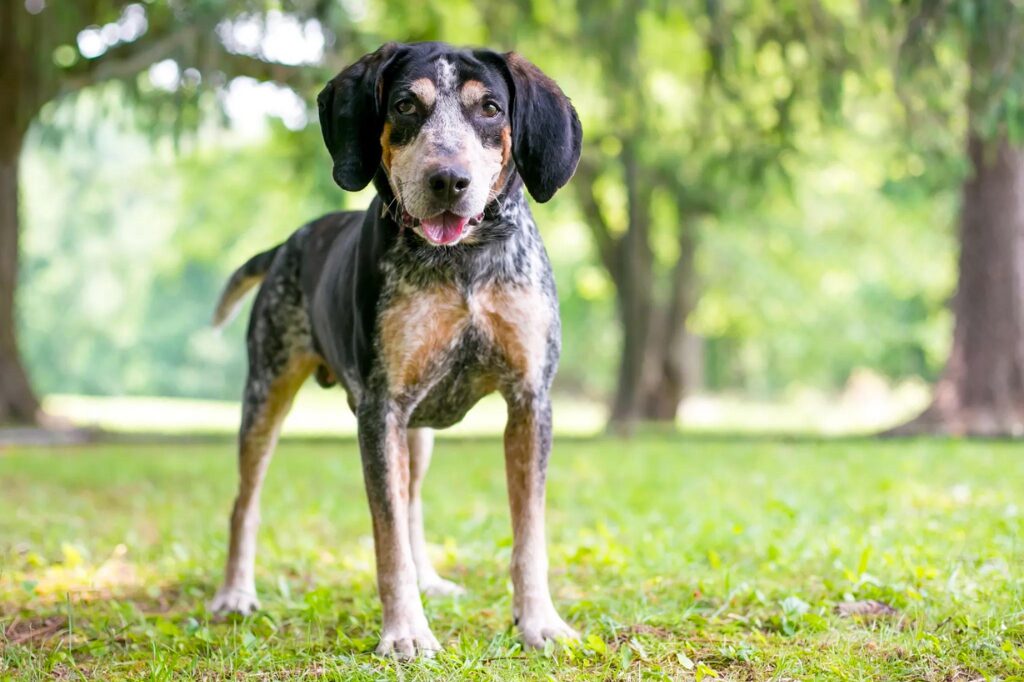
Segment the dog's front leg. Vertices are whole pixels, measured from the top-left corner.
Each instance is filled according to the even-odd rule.
[[[367,399],[360,407],[358,419],[360,445],[366,489],[373,523],[379,591],[382,604],[383,623],[377,654],[411,658],[421,654],[429,656],[441,648],[426,621],[417,584],[417,575],[410,546],[409,523],[409,460],[406,436],[406,418],[391,401]]]
[[[547,576],[548,566],[544,525],[546,468],[551,447],[551,408],[548,396],[518,395],[508,397],[508,420],[505,432],[505,452],[507,481],[513,529],[513,546],[511,570],[514,591],[513,616],[525,646],[529,648],[543,648],[545,641],[565,638],[576,639],[578,634],[560,618],[551,600]]]

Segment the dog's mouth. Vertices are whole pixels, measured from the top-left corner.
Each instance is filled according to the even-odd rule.
[[[407,212],[403,211],[402,222],[404,227],[414,228],[419,227],[421,234],[431,243],[437,245],[446,245],[454,243],[463,236],[467,227],[479,225],[483,217],[482,212],[472,217],[464,217],[449,211],[445,211],[429,218],[417,219]]]

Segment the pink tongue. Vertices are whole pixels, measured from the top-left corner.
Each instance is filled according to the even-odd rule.
[[[424,233],[430,241],[436,244],[448,244],[458,239],[461,235],[469,219],[447,211],[428,219],[420,219],[421,227]]]

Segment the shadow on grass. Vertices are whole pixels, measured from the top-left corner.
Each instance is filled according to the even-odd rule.
[[[802,432],[756,431],[731,432],[712,430],[641,428],[628,435],[608,432],[590,435],[554,433],[555,442],[586,443],[678,442],[683,443],[782,443],[807,444],[903,442],[921,441],[928,442],[958,442],[966,440],[981,442],[1020,442],[1012,437],[966,438],[943,435],[925,435],[903,436],[883,432],[879,433],[832,435]],[[236,435],[219,431],[196,431],[188,434],[160,432],[123,432],[93,429],[78,430],[74,433],[49,432],[42,430],[0,429],[0,448],[7,446],[32,447],[50,447],[102,445],[218,445],[236,442]],[[350,445],[358,444],[356,435],[307,434],[289,435],[286,429],[280,440],[284,443],[318,445],[335,443]],[[440,429],[437,433],[438,438],[463,443],[492,443],[503,441],[502,434],[485,435],[477,434],[450,434]]]

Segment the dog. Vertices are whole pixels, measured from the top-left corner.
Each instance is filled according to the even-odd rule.
[[[359,191],[373,181],[377,194],[366,211],[332,213],[301,227],[285,242],[251,259],[230,276],[213,320],[218,327],[231,319],[246,292],[261,282],[247,332],[248,367],[239,440],[240,486],[230,519],[230,539],[225,582],[209,605],[215,614],[258,610],[254,573],[260,491],[280,427],[300,386],[312,374],[322,386],[342,385],[357,419],[362,466],[372,521],[383,624],[377,653],[406,659],[440,650],[425,617],[420,596],[455,594],[462,588],[440,577],[427,556],[420,490],[432,454],[433,430],[456,424],[481,397],[498,390],[508,404],[504,448],[514,542],[512,554],[513,619],[526,648],[577,635],[556,612],[550,595],[544,521],[546,469],[552,442],[551,386],[560,353],[559,309],[551,266],[523,192],[544,203],[569,181],[580,158],[582,130],[575,108],[556,83],[518,54],[455,48],[444,43],[386,44],[343,70],[317,96],[323,138],[333,160],[333,178],[344,190]]]

